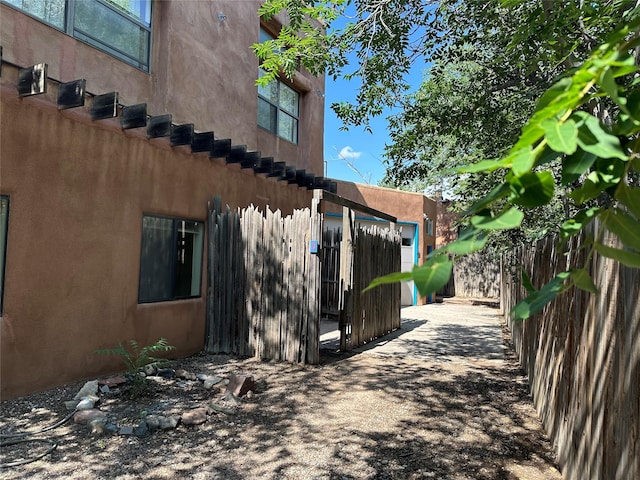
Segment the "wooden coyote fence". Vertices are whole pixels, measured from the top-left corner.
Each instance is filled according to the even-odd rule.
[[[346,351],[380,337],[400,327],[400,318],[401,296],[399,283],[384,285],[362,293],[374,278],[401,270],[401,235],[392,222],[389,229],[375,226],[369,228],[355,227],[355,216],[354,211],[344,207],[342,231],[325,237],[333,242],[340,238],[340,245],[338,287],[338,297],[339,325],[341,334],[340,349]]]
[[[401,291],[399,283],[380,286],[360,294],[370,283],[376,277],[401,270],[401,236],[398,230],[382,229],[376,226],[365,228],[356,228],[353,245],[352,296],[352,318],[346,321],[350,328],[350,334],[346,341],[349,349],[369,342],[399,328],[400,324]]]
[[[617,480],[640,479],[640,301],[640,270],[625,267],[595,253],[587,268],[599,290],[596,296],[575,288],[561,295],[541,313],[524,321],[507,319],[514,345],[524,368],[528,373],[535,405],[556,448],[561,469],[566,480]],[[530,275],[535,286],[539,287],[565,268],[580,265],[584,262],[586,251],[583,238],[575,238],[565,252],[556,250],[554,239],[547,239],[529,248],[522,247],[505,257],[501,292],[503,308],[506,314],[526,293],[521,283],[520,266]],[[621,248],[612,235],[606,239],[608,244]]]
[[[310,239],[320,240],[321,226],[317,200],[311,209],[297,210],[291,215],[283,217],[279,211],[262,213],[252,206],[240,211],[222,210],[220,198],[215,198],[209,209],[207,320],[205,336],[205,350],[210,353],[227,353],[294,362],[319,363],[320,275],[320,262],[318,256],[309,250]]]

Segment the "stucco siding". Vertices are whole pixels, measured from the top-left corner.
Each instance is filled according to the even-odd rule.
[[[92,122],[86,112],[59,111],[46,100],[35,98],[18,99],[14,91],[4,87],[1,93],[0,187],[2,194],[9,195],[11,204],[7,245],[4,309],[0,324],[2,397],[11,397],[83,377],[120,368],[116,360],[93,354],[96,349],[114,346],[120,340],[136,339],[145,344],[164,337],[177,348],[176,355],[186,355],[201,350],[204,341],[206,252],[203,261],[202,294],[199,298],[151,304],[137,304],[143,212],[205,221],[208,200],[218,194],[230,207],[268,204],[286,211],[310,204],[311,193],[305,189],[258,175],[201,154],[191,154],[187,147],[170,147],[167,139],[147,140],[143,132],[121,131],[116,120]]]

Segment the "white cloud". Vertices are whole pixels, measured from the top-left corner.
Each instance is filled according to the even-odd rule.
[[[357,159],[361,156],[362,152],[354,151],[352,147],[350,146],[345,146],[340,150],[339,155],[340,158],[348,160],[353,160]]]

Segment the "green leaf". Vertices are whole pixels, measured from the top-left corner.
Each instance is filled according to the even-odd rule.
[[[535,164],[537,166],[541,166],[552,162],[559,158],[565,156],[559,152],[553,150],[547,145],[542,152]]]
[[[631,187],[624,183],[621,183],[618,188],[616,192],[615,198],[628,208],[630,212],[634,214],[636,218],[640,219],[640,187]]]
[[[572,154],[576,151],[577,147],[578,130],[575,122],[570,119],[563,123],[560,122],[553,119],[542,121],[541,125],[545,132],[545,136],[549,147],[558,152],[561,152],[567,154]]]
[[[629,267],[634,268],[640,268],[640,254],[632,252],[603,245],[599,243],[595,245],[596,250],[602,255],[609,258],[613,259]]]
[[[535,156],[531,147],[530,146],[514,152],[507,157],[504,161],[511,163],[512,170],[515,175],[519,176],[531,171],[535,163]]]
[[[603,158],[617,158],[623,160],[628,159],[621,146],[619,139],[615,136],[608,133],[601,126],[599,120],[595,117],[585,112],[577,111],[572,116],[577,118],[578,134],[577,144],[580,148],[597,156]]]
[[[618,87],[616,83],[612,72],[610,68],[603,71],[598,82],[601,87],[608,95],[614,102],[622,107],[626,107],[626,101],[621,104],[620,99],[618,95]]]
[[[547,89],[537,102],[536,109],[538,111],[543,109],[555,101],[558,97],[567,93],[572,85],[572,81],[571,78],[563,78],[557,82]]]
[[[622,242],[626,246],[636,250],[640,250],[640,222],[618,208],[607,211],[603,216],[603,221],[608,230],[615,234]]]
[[[591,207],[591,208],[580,211],[572,218],[564,222],[561,227],[561,237],[564,239],[568,238],[576,234],[589,223],[590,223],[600,211],[600,207]]]
[[[527,173],[519,177],[515,177],[510,180],[510,184],[513,195],[513,199],[514,203],[527,208],[537,207],[546,204],[553,198],[555,187],[553,176],[549,171],[542,171],[540,172],[533,172]]]
[[[448,282],[452,272],[453,267],[453,263],[445,254],[434,257],[424,264],[420,266],[414,266],[412,273],[413,279],[418,290],[422,296],[427,296],[443,287]]]
[[[494,171],[500,168],[508,167],[503,160],[483,160],[474,164],[459,168],[457,173],[469,173],[490,172]]]
[[[514,207],[512,207],[497,217],[482,215],[475,215],[471,218],[471,222],[476,228],[484,230],[492,230],[517,228],[522,222],[524,215],[521,211]]]
[[[510,153],[516,152],[525,148],[529,147],[533,147],[544,135],[544,131],[534,119],[533,119],[523,127],[522,132],[517,142],[512,149]]]
[[[592,293],[597,294],[598,290],[595,285],[591,277],[588,272],[584,269],[571,270],[571,277],[574,285],[583,290]]]
[[[460,233],[460,234],[455,241],[448,244],[443,247],[443,251],[458,255],[466,255],[482,249],[486,245],[488,238],[487,232],[470,228],[469,228]]]
[[[629,93],[627,100],[627,107],[629,113],[636,122],[640,122],[640,90],[636,90]]]
[[[598,172],[591,172],[585,180],[582,186],[570,193],[570,197],[579,205],[584,203],[597,197],[608,185],[601,181],[597,173]]]
[[[582,150],[578,150],[572,155],[566,157],[562,163],[562,171],[561,182],[563,185],[567,185],[578,179],[583,174],[592,166],[596,159],[596,155]]]
[[[399,282],[412,280],[412,272],[395,272],[390,274],[373,279],[369,285],[363,290],[363,293],[376,287],[381,285],[397,283]]]
[[[561,272],[539,290],[530,294],[524,299],[514,306],[510,313],[514,319],[525,319],[542,310],[544,306],[553,300],[562,290],[564,286],[564,281],[570,276],[569,272]]]
[[[521,270],[521,276],[522,282],[524,287],[528,293],[529,294],[536,292],[537,290],[533,285],[529,277],[523,267]]]

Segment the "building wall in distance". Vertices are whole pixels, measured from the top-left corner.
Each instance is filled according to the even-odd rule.
[[[418,264],[422,264],[429,248],[435,249],[435,234],[437,226],[437,213],[436,202],[422,194],[337,180],[337,194],[343,197],[396,217],[399,221],[412,222],[418,224]],[[325,211],[336,213],[342,213],[342,209],[328,204]],[[427,218],[433,220],[433,235],[427,235]],[[418,304],[426,304],[427,298],[419,298]]]

